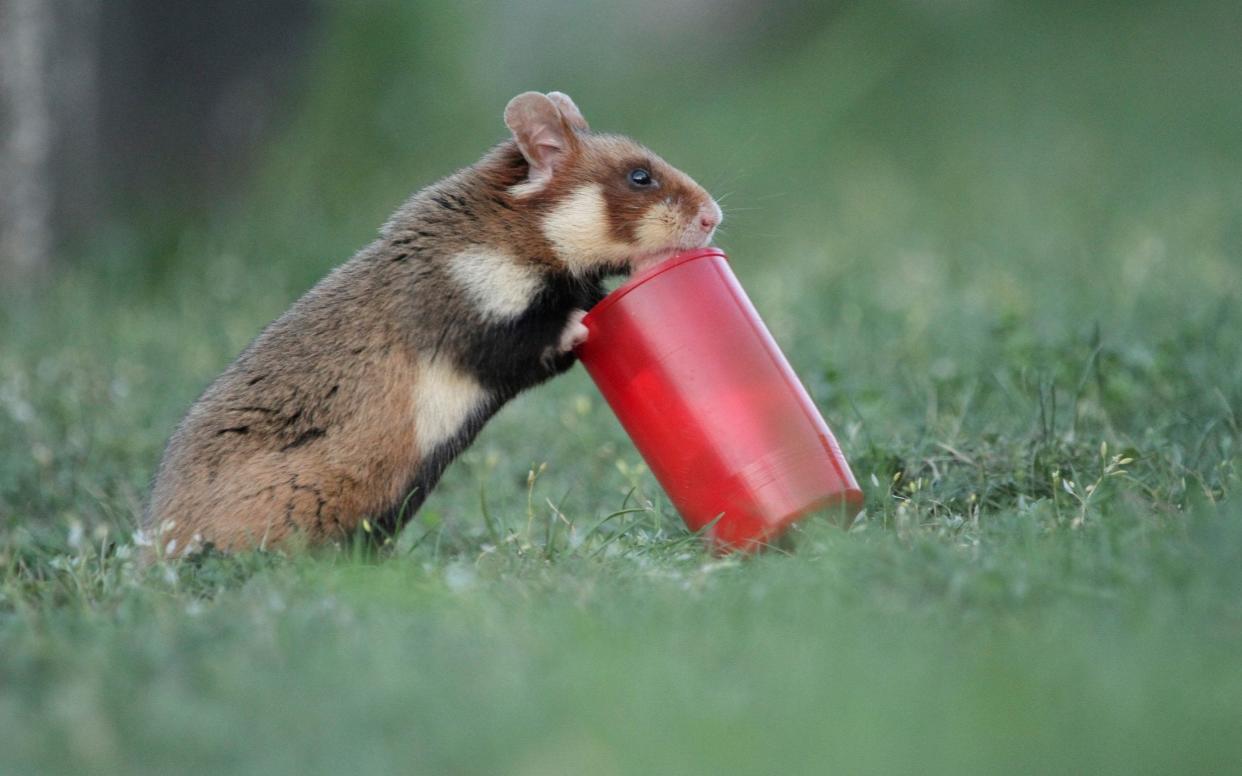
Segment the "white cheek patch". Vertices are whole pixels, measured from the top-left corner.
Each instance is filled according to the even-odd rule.
[[[520,263],[510,255],[497,251],[481,248],[462,252],[452,257],[448,264],[449,274],[468,296],[482,315],[498,322],[515,318],[525,312],[543,283],[538,269]]]
[[[684,228],[681,224],[677,211],[667,202],[661,202],[648,209],[637,225],[636,234],[639,245],[646,249],[657,249],[678,244]]]
[[[543,228],[545,236],[571,271],[582,270],[600,262],[623,261],[634,252],[631,247],[612,239],[608,227],[607,205],[600,184],[593,184],[580,188],[553,208],[544,219]]]
[[[433,359],[425,358],[421,361],[415,389],[415,434],[420,454],[425,457],[430,455],[438,446],[456,436],[472,414],[480,409],[487,399],[487,392],[475,379],[454,366],[445,358]]]

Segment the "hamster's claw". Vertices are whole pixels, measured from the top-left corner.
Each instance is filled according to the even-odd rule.
[[[566,326],[562,331],[559,343],[559,352],[568,353],[588,339],[588,330],[582,321],[586,314],[585,310],[578,309],[571,311]]]

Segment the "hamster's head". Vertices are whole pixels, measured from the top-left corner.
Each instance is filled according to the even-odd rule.
[[[577,106],[565,93],[525,92],[510,100],[504,118],[529,169],[524,179],[508,189],[518,206],[530,212],[559,260],[571,273],[582,276],[634,271],[650,266],[680,251],[708,246],[723,215],[717,203],[698,183],[643,146],[623,136],[592,133]]]

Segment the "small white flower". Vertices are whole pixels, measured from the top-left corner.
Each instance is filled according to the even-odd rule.
[[[453,564],[446,569],[444,577],[445,583],[450,590],[454,592],[461,592],[473,587],[476,581],[476,575],[472,569],[462,564]]]
[[[70,547],[76,551],[82,550],[84,535],[85,533],[81,523],[75,520],[70,525],[67,538],[67,542]]]

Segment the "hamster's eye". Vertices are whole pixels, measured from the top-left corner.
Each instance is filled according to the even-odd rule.
[[[631,170],[628,174],[628,181],[634,186],[640,188],[646,188],[654,185],[654,180],[648,170],[642,167]]]

